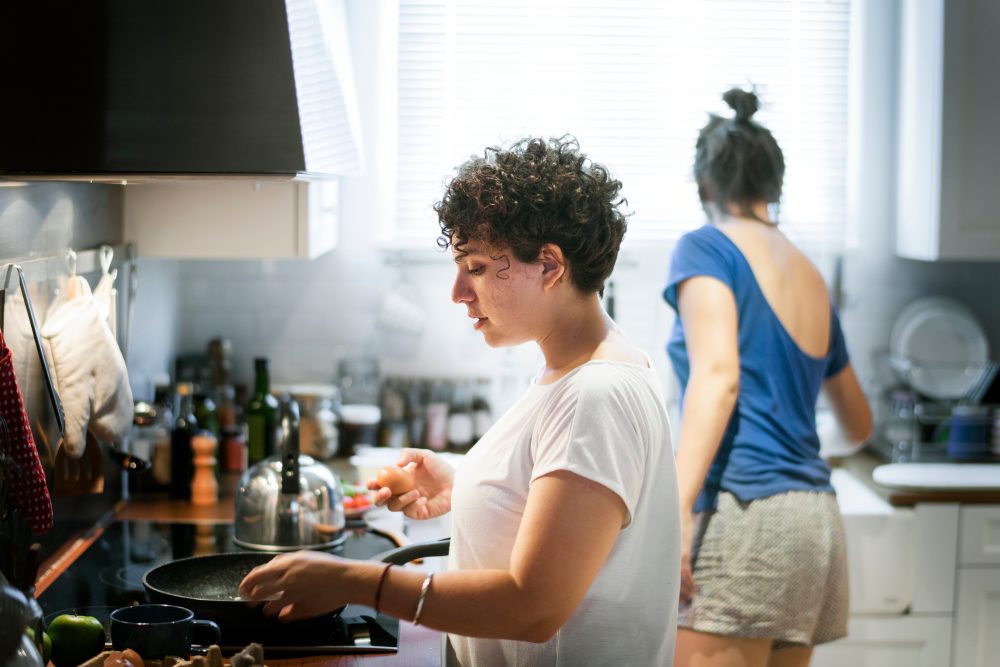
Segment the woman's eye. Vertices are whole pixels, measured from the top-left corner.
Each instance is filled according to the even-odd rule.
[[[477,276],[482,274],[485,268],[480,266],[469,267],[468,273],[473,276]]]

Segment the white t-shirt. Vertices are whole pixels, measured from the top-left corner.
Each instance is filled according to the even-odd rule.
[[[557,470],[567,470],[605,486],[621,497],[629,513],[609,556],[575,612],[551,640],[543,644],[448,635],[455,656],[462,666],[559,665],[568,666],[631,664],[647,666],[671,665],[673,660],[679,587],[679,519],[677,482],[666,411],[654,370],[634,364],[594,359],[549,385],[534,384],[467,454],[455,476],[452,500],[452,531],[449,570],[507,569],[532,480]]]

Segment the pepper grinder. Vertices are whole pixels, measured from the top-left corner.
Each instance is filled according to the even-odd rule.
[[[215,505],[218,501],[218,484],[214,471],[216,462],[215,453],[217,446],[217,442],[214,436],[208,432],[202,432],[192,437],[191,444],[194,455],[193,460],[195,470],[191,487],[191,503],[196,506],[208,506]]]

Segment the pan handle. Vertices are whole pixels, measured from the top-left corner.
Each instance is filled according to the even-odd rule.
[[[450,548],[450,537],[435,540],[418,542],[386,551],[372,557],[373,560],[401,565],[420,558],[447,556]]]

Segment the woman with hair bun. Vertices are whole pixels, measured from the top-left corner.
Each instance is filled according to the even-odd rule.
[[[683,392],[677,460],[681,514],[681,589],[675,664],[688,666],[795,667],[809,665],[813,646],[845,636],[848,609],[846,555],[842,520],[830,480],[830,466],[820,457],[814,405],[822,389],[848,439],[861,444],[871,435],[872,416],[849,360],[838,316],[820,272],[782,232],[768,211],[780,201],[785,167],[782,151],[770,131],[752,118],[760,105],[755,93],[733,88],[722,97],[735,113],[728,119],[713,114],[697,138],[694,174],[708,224],[683,236],[675,249],[663,298],[678,314],[666,348]]]

